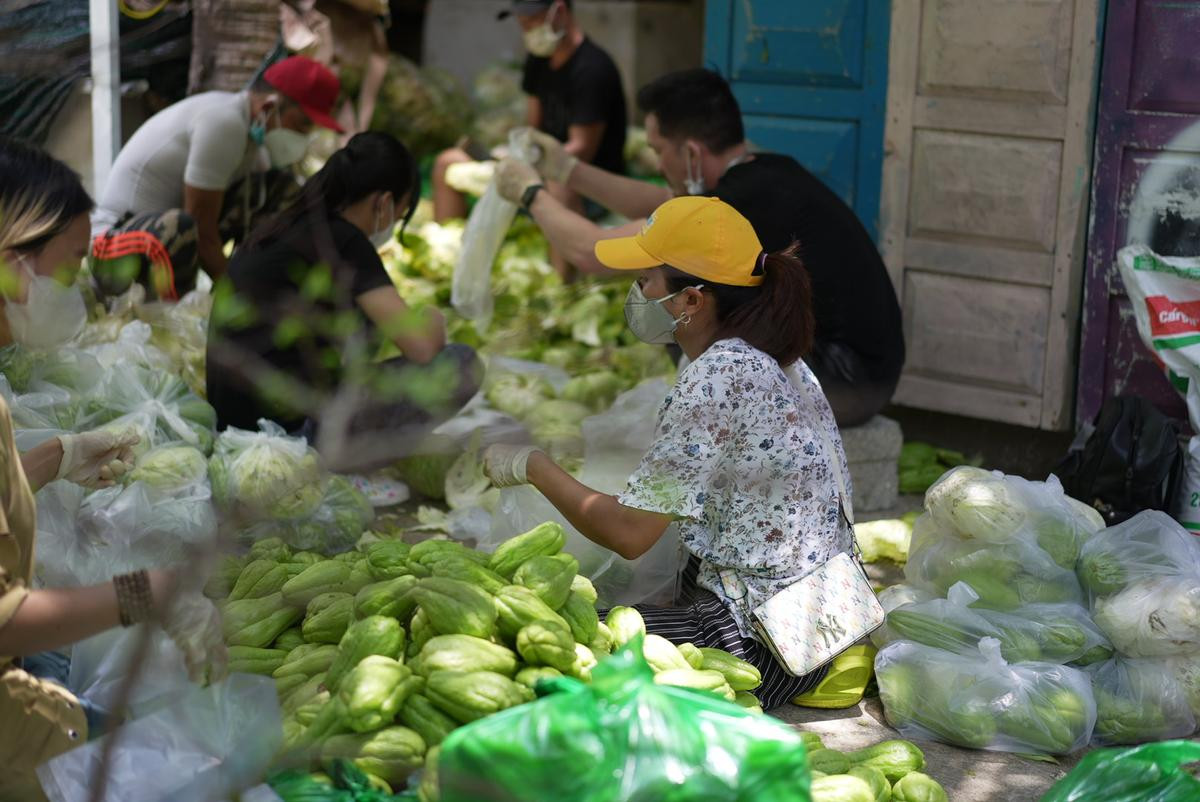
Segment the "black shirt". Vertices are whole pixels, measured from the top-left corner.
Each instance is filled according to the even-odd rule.
[[[374,328],[355,300],[369,291],[392,283],[375,248],[361,230],[338,216],[323,225],[312,225],[308,217],[253,251],[240,250],[232,257],[227,274],[235,292],[230,298],[216,292],[210,325],[207,364],[207,398],[217,412],[219,425],[255,430],[259,418],[266,417],[291,430],[302,424],[305,416],[274,393],[263,394],[246,376],[263,362],[310,387],[330,391],[340,385],[342,374],[341,354],[350,335],[374,339]]]
[[[625,172],[624,153],[627,121],[625,100],[619,72],[611,57],[586,37],[582,43],[559,69],[551,69],[548,58],[528,56],[524,64],[522,86],[523,92],[540,100],[542,112],[541,130],[564,142],[568,139],[568,126],[605,122],[603,135],[592,164],[611,172],[621,173]]]
[[[869,234],[851,209],[833,191],[791,157],[764,153],[728,169],[712,193],[731,205],[751,222],[766,252],[784,250],[794,239],[799,242],[799,255],[811,275],[817,350],[825,343],[840,343],[859,355],[872,380],[891,381],[898,377],[905,357],[900,308],[885,265]]]

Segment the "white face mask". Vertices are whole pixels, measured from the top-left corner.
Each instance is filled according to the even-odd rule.
[[[691,156],[691,151],[685,148],[685,162],[686,176],[684,180],[684,184],[685,190],[688,195],[695,196],[703,195],[707,189],[704,182],[702,172],[696,164],[697,170],[695,177],[693,174],[693,162]]]
[[[552,55],[565,35],[566,31],[555,31],[553,27],[553,20],[557,5],[552,10],[543,24],[524,33],[523,38],[526,49],[532,56],[545,58]]]
[[[629,328],[638,339],[648,344],[670,344],[675,342],[674,332],[678,326],[687,317],[674,318],[669,311],[664,308],[663,303],[685,291],[684,290],[656,299],[646,299],[639,283],[635,281],[631,287],[624,305],[625,317]],[[699,290],[705,285],[700,284],[693,288]]]
[[[383,247],[393,240],[395,227],[395,210],[394,201],[389,197],[387,206],[388,210],[381,223],[379,212],[376,213],[375,230],[370,236],[371,243],[378,249]]]
[[[308,136],[287,128],[278,127],[264,133],[264,145],[269,155],[272,167],[281,168],[297,163],[302,159],[307,151],[309,143]]]
[[[25,303],[21,304],[11,300],[7,301],[4,309],[11,334],[15,342],[30,348],[44,349],[59,346],[72,340],[81,332],[86,322],[87,312],[82,294],[77,286],[65,286],[51,277],[36,274],[29,265],[26,257],[22,256],[17,258],[30,281]]]

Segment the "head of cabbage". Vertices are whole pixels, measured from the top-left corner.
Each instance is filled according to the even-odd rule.
[[[553,387],[542,377],[528,374],[502,373],[493,378],[489,377],[485,393],[487,400],[495,409],[519,419],[525,418],[542,402],[553,398],[555,394]]]
[[[128,476],[130,481],[140,481],[160,489],[173,489],[204,481],[207,475],[207,460],[199,450],[190,446],[177,445],[161,447],[148,452],[138,460],[134,469]]]

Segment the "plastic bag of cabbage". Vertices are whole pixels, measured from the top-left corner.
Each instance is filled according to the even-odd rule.
[[[241,538],[252,540],[270,536],[280,537],[294,547],[332,552],[350,548],[373,518],[373,511],[366,499],[347,479],[331,476],[320,468],[317,455],[303,438],[289,437],[278,424],[261,419],[259,433],[229,427],[217,440],[208,466],[214,501]]]
[[[1170,660],[1117,658],[1085,668],[1092,681],[1098,714],[1093,742],[1099,745],[1133,744],[1187,736],[1193,733],[1197,726],[1196,712],[1192,706],[1196,690],[1194,684],[1189,684],[1185,667]]]
[[[1068,754],[1089,743],[1096,720],[1096,706],[1089,677],[1078,669],[1041,662],[1007,663],[1002,656],[1000,641],[984,637],[974,655],[959,655],[902,639],[887,646],[876,657],[876,674],[888,721],[907,738],[933,739],[969,748],[1026,753]]]
[[[1090,599],[1095,620],[1121,654],[1132,657],[1145,657],[1200,654],[1200,541],[1163,512],[1145,511],[1117,526],[1111,527],[1093,538],[1085,545],[1077,567],[1079,581]]]

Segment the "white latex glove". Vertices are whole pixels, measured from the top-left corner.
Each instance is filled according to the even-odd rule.
[[[500,161],[497,165],[494,174],[493,180],[501,197],[515,204],[520,204],[525,191],[531,186],[542,183],[542,179],[534,168],[525,162],[509,158]]]
[[[554,137],[536,129],[528,129],[528,135],[531,143],[537,147],[537,157],[532,164],[544,178],[557,183],[564,184],[568,182],[571,173],[578,162],[577,158],[566,151],[562,143]]]
[[[99,430],[80,434],[59,436],[63,454],[56,478],[65,479],[85,487],[94,488],[110,486],[134,465],[133,447],[141,440],[135,431],[118,432]]]
[[[526,469],[529,457],[541,449],[531,446],[516,446],[496,444],[485,449],[482,455],[484,473],[494,486],[500,488],[528,484]]]
[[[220,682],[228,673],[228,653],[224,642],[221,617],[213,602],[194,590],[181,590],[171,600],[162,617],[162,626],[183,654],[190,680],[199,684]]]

